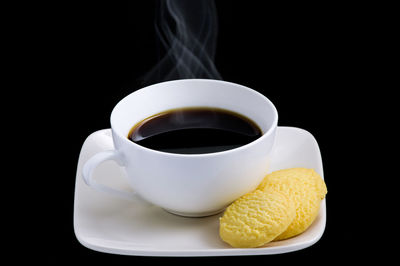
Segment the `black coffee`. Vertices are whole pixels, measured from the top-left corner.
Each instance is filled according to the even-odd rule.
[[[246,117],[237,113],[222,109],[203,107],[193,107],[166,111],[152,116],[144,120],[133,126],[128,136],[130,140],[142,146],[155,150],[173,153],[186,154],[198,154],[218,152],[236,148],[254,141],[262,135],[262,131],[253,121]]]

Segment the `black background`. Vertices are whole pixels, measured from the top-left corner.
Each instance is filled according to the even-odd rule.
[[[154,26],[156,1],[138,1],[118,4],[102,3],[85,4],[68,2],[51,7],[45,16],[34,15],[34,25],[28,20],[23,22],[19,34],[22,40],[16,47],[21,56],[18,62],[25,72],[17,77],[28,84],[23,98],[30,104],[19,103],[28,116],[23,134],[24,141],[28,138],[33,161],[29,180],[33,186],[44,189],[34,196],[40,207],[25,208],[33,223],[30,228],[32,249],[42,263],[66,261],[85,263],[91,262],[117,265],[121,264],[185,262],[222,263],[228,260],[243,263],[283,263],[287,261],[321,262],[319,261],[339,262],[344,258],[357,261],[362,250],[356,250],[362,234],[358,220],[364,208],[354,208],[362,202],[353,192],[362,189],[357,181],[360,163],[355,158],[364,153],[364,145],[368,138],[365,130],[377,116],[373,110],[364,108],[370,104],[371,94],[369,90],[382,78],[375,73],[377,57],[384,56],[384,52],[375,53],[375,41],[386,36],[377,25],[379,11],[365,4],[355,6],[330,4],[320,5],[283,3],[279,6],[259,1],[236,1],[216,0],[219,33],[215,63],[224,80],[243,84],[264,94],[276,105],[279,113],[279,125],[299,127],[311,132],[319,143],[322,154],[325,178],[328,189],[327,202],[327,227],[321,240],[307,249],[287,254],[267,256],[192,258],[151,258],[131,256],[120,256],[95,252],[84,247],[76,240],[73,230],[73,208],[76,167],[81,146],[88,135],[97,130],[110,127],[109,116],[113,107],[121,98],[142,87],[141,77],[157,62],[159,53]],[[370,157],[368,164],[373,165]]]

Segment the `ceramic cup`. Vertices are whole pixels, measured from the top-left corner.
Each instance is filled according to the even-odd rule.
[[[197,217],[210,215],[220,212],[229,204],[242,195],[255,189],[267,173],[277,125],[278,117],[277,111],[271,101],[261,94],[244,86],[224,81],[200,79],[186,79],[166,82],[155,84],[136,91],[123,98],[114,108],[111,114],[111,122],[112,134],[115,150],[104,151],[95,155],[87,161],[83,168],[83,177],[86,184],[100,191],[109,193],[126,198],[133,198],[138,194],[142,198],[151,203],[159,206],[170,212],[185,216]],[[131,128],[140,121],[150,116],[167,110],[185,107],[215,107],[230,110],[246,116],[254,121],[262,129],[263,135],[256,140],[246,145],[226,151],[204,154],[177,154],[158,151],[143,147],[129,140],[128,135]],[[113,160],[125,168],[128,181],[135,192],[120,191],[96,182],[92,176],[94,170],[98,165],[107,160]]]

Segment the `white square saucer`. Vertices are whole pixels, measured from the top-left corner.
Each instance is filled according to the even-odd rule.
[[[81,244],[93,250],[109,253],[129,255],[154,256],[223,256],[275,254],[289,252],[305,248],[314,244],[320,239],[324,231],[326,222],[326,207],[325,200],[322,201],[318,217],[310,227],[303,233],[293,238],[281,241],[271,242],[260,248],[232,248],[221,240],[219,236],[219,218],[223,213],[201,218],[190,218],[178,216],[167,212],[160,208],[140,201],[134,202],[126,201],[94,190],[86,185],[82,178],[81,172],[83,164],[97,152],[113,148],[111,129],[104,129],[93,133],[87,138],[82,147],[79,159],[76,178],[74,210],[74,229],[76,237]],[[288,127],[278,127],[277,131],[271,171],[287,168],[298,167],[312,168],[323,177],[322,161],[318,145],[314,137],[308,132],[300,128]],[[117,188],[130,189],[124,177],[124,169],[120,167],[113,161],[102,163],[95,171],[94,178],[99,181]]]

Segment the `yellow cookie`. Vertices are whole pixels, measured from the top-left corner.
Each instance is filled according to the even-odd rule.
[[[248,248],[261,246],[271,241],[287,229],[294,218],[296,213],[294,203],[286,196],[281,192],[270,190],[266,193],[260,190],[256,190],[247,194],[238,199],[227,208],[222,218],[220,218],[220,238],[234,247]]]
[[[313,169],[301,168],[290,168],[292,169],[287,169],[276,171],[266,176],[257,189],[261,190],[268,194],[270,190],[279,191],[288,196],[292,202],[294,202],[296,210],[296,216],[285,232],[276,237],[274,240],[280,240],[289,238],[297,235],[305,231],[310,226],[317,216],[321,201],[327,192],[326,185],[322,179]]]
[[[327,189],[326,185],[324,181],[318,173],[316,173],[312,168],[313,172],[313,175],[316,182],[316,186],[318,194],[321,200],[325,198],[325,196],[327,193]]]

